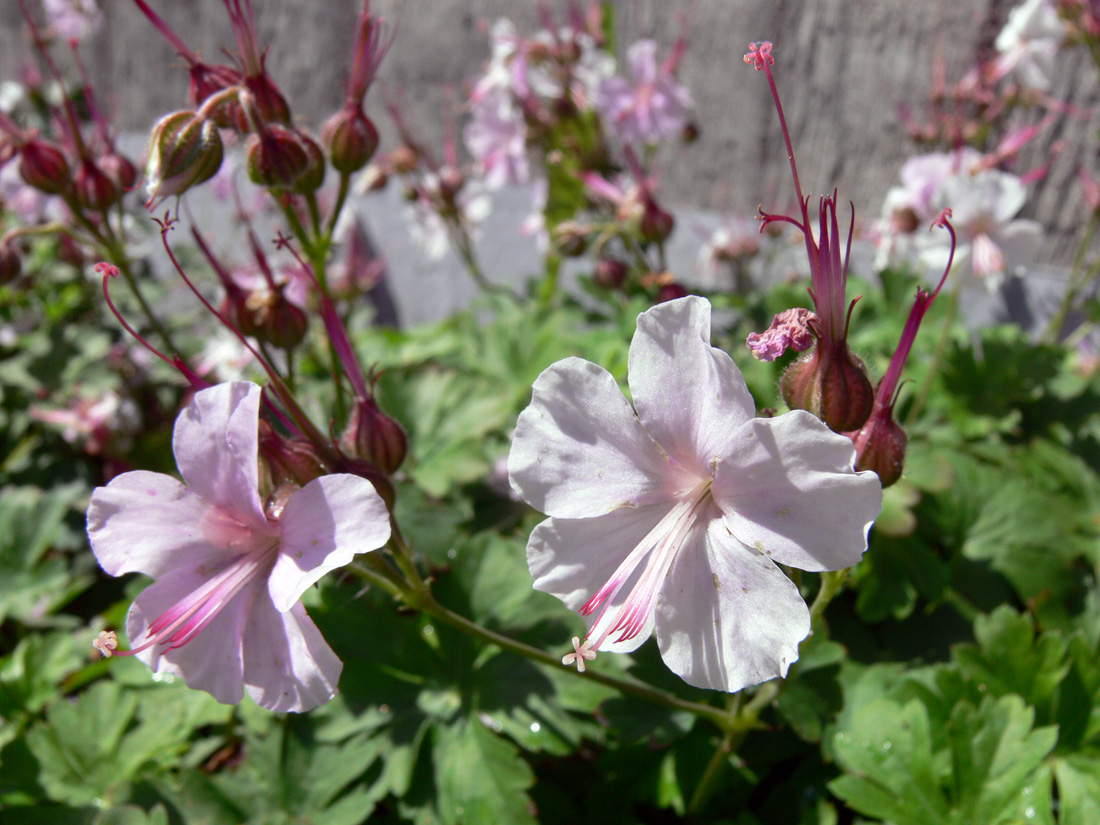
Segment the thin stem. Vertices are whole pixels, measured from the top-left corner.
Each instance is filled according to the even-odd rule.
[[[956,282],[956,287],[950,294],[947,313],[939,340],[931,363],[918,393],[906,418],[905,426],[911,426],[917,419],[932,390],[932,383],[945,355],[947,346],[958,311],[959,297],[958,286]]]
[[[1058,309],[1050,320],[1041,340],[1045,343],[1053,344],[1057,342],[1067,318],[1080,291],[1089,280],[1089,273],[1084,266],[1085,257],[1100,226],[1100,218],[1094,213],[1091,218],[1076,252],[1070,279]]]
[[[426,583],[421,579],[419,585],[396,581],[378,570],[359,563],[349,566],[349,570],[370,583],[380,587],[409,606],[484,642],[557,670],[564,670],[578,677],[609,686],[624,694],[640,698],[673,710],[689,712],[698,717],[708,719],[725,732],[732,725],[728,712],[708,705],[690,701],[640,682],[614,677],[589,669],[582,673],[572,668],[563,668],[559,657],[483,627],[442,605],[435,599]],[[406,555],[409,548],[399,536],[397,542],[390,542],[400,548],[400,552],[394,554],[395,561],[403,568],[412,561]]]
[[[672,694],[639,682],[616,678],[587,668],[582,674],[572,668],[564,669],[582,678],[612,687],[621,692],[675,710],[685,711],[709,720],[725,731],[730,722],[725,712],[711,706],[682,699]],[[423,612],[449,624],[458,629],[497,647],[559,670],[563,669],[559,657],[482,627],[436,602],[430,594],[426,594],[421,604],[412,605]]]
[[[330,243],[334,233],[337,222],[342,211],[349,191],[351,178],[350,174],[341,173],[340,178],[338,191],[325,233],[325,240]]]
[[[821,583],[817,594],[810,608],[811,624],[819,619],[828,605],[844,586],[850,567],[837,571],[827,571],[820,574]]]

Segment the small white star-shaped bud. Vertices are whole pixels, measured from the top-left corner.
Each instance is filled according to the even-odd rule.
[[[596,658],[597,652],[587,647],[587,639],[583,644],[579,637],[575,636],[571,639],[575,651],[562,657],[562,663],[567,666],[576,663],[578,672],[583,673],[586,669],[585,660],[592,660]]]

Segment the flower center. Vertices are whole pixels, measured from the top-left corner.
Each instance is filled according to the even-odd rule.
[[[184,646],[202,632],[229,602],[250,582],[269,568],[279,546],[278,541],[237,558],[223,570],[175,603],[149,624],[145,631],[143,642],[127,651],[116,650],[117,639],[99,638],[94,645],[104,656],[116,655],[125,656],[132,655],[155,646],[164,646],[164,652]]]
[[[635,637],[642,631],[655,608],[661,585],[702,508],[709,499],[713,480],[709,478],[698,483],[691,491],[684,495],[631,552],[603,586],[579,609],[581,614],[587,616],[600,611],[585,642],[575,646],[575,652],[563,658],[563,664],[577,663],[579,670],[614,633],[619,634],[614,642],[622,642]],[[618,594],[644,558],[645,567],[625,600],[605,623],[604,618]]]

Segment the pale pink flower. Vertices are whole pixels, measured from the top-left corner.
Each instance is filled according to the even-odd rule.
[[[485,186],[490,189],[496,189],[508,184],[521,184],[529,180],[529,164],[526,151],[527,129],[522,113],[509,94],[502,92],[497,92],[481,99],[473,108],[473,117],[463,131],[466,146],[484,177]]]
[[[176,421],[173,443],[177,464],[187,486],[168,475],[144,471],[129,472],[93,491],[87,517],[89,541],[100,564],[111,576],[141,571],[157,580],[138,596],[127,615],[127,630],[134,654],[155,672],[175,675],[223,703],[240,702],[245,689],[258,704],[275,711],[305,711],[332,698],[342,667],[298,599],[327,572],[350,563],[355,555],[380,548],[390,536],[387,508],[370,483],[354,475],[324,475],[292,493],[283,507],[266,512],[258,492],[258,419],[261,389],[248,381],[223,384],[198,392]],[[112,638],[100,638],[99,650],[119,654]]]
[[[1000,55],[996,65],[998,75],[1013,73],[1025,87],[1042,91],[1050,88],[1055,55],[1066,39],[1066,26],[1060,18],[1052,0],[1026,0],[1011,10],[1007,23],[996,38],[995,46]]]
[[[85,451],[92,455],[100,455],[113,438],[126,436],[137,429],[140,417],[137,407],[131,400],[123,398],[110,389],[98,395],[81,397],[73,400],[68,408],[51,408],[33,405],[29,411],[32,418],[58,427],[64,440],[71,444],[81,443]]]
[[[43,5],[49,25],[57,36],[66,40],[81,40],[98,30],[103,21],[103,15],[97,5],[96,0],[43,0]]]
[[[613,376],[595,364],[573,357],[550,366],[534,383],[532,402],[518,420],[509,460],[511,484],[524,500],[550,517],[534,529],[526,548],[535,588],[553,594],[588,618],[588,636],[566,659],[581,664],[597,651],[625,652],[636,648],[655,630],[665,664],[692,685],[732,692],[786,673],[810,627],[810,614],[796,586],[775,563],[816,571],[842,569],[858,562],[866,548],[868,528],[881,508],[881,488],[874,473],[855,473],[853,444],[801,410],[773,418],[754,418],[755,406],[741,373],[727,354],[710,346],[710,304],[703,298],[687,297],[658,305],[639,316],[628,360],[631,405]]]
[[[958,172],[943,182],[934,200],[934,205],[951,209],[958,241],[952,270],[963,288],[984,287],[987,291],[997,288],[1005,276],[1021,269],[1035,260],[1041,238],[1041,227],[1036,221],[1014,218],[1027,201],[1026,186],[1017,175],[994,169],[980,169],[972,173]],[[942,233],[924,233],[919,259],[930,269],[942,271],[950,255],[950,245],[942,239]]]
[[[642,40],[633,44],[627,52],[630,79],[619,76],[611,77],[600,84],[596,100],[596,109],[622,140],[629,143],[653,144],[666,137],[678,134],[683,128],[692,105],[690,93],[675,80],[668,61],[658,66],[656,55],[657,45],[653,40]]]

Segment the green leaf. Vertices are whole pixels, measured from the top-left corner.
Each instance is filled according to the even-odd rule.
[[[949,726],[952,760],[952,777],[956,807],[963,813],[963,821],[995,824],[1007,821],[1025,787],[1034,787],[1032,774],[1057,741],[1057,729],[1053,727],[1033,729],[1034,711],[1018,696],[1011,695],[998,698],[989,697],[976,709],[968,704],[959,704]]]
[[[533,804],[525,792],[533,784],[534,776],[529,766],[519,755],[515,747],[494,734],[475,719],[465,719],[449,726],[436,726],[433,738],[433,752],[440,818],[449,825],[487,825],[536,823]]]
[[[1091,749],[1054,761],[1054,772],[1057,782],[1060,807],[1058,825],[1094,825],[1100,821],[1100,752]]]
[[[927,711],[921,702],[914,700],[903,706],[887,699],[879,699],[861,707],[851,718],[850,724],[833,734],[831,749],[837,761],[847,774],[830,783],[830,790],[860,812],[902,825],[921,825],[944,821],[949,810],[949,803],[941,787],[942,765],[934,760],[931,730]]]
[[[87,493],[85,486],[79,482],[57,487],[46,493],[35,487],[6,487],[0,490],[0,622],[9,616],[25,623],[40,623],[91,583],[90,571],[94,566],[94,558],[88,553],[73,570],[60,555],[49,555],[55,547],[72,548],[83,544],[82,537],[66,525],[66,518]]]
[[[1056,632],[1048,632],[1037,638],[1033,621],[1029,616],[1019,614],[1007,606],[1001,606],[989,615],[979,616],[974,623],[975,634],[980,646],[960,645],[953,652],[953,657],[963,675],[990,695],[996,697],[1017,694],[1029,705],[1043,706],[1049,703],[1056,688],[1069,670],[1069,662],[1065,660],[1067,649],[1066,641]]]

